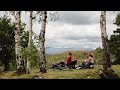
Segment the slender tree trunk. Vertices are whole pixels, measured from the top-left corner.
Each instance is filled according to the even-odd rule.
[[[25,68],[24,67],[24,61],[22,61],[21,52],[21,42],[20,35],[21,21],[21,11],[15,11],[16,15],[15,16],[15,28],[16,26],[15,33],[15,48],[16,56],[17,70],[18,74],[19,73],[23,72]]]
[[[42,17],[41,26],[41,30],[39,36],[40,50],[40,72],[44,72],[42,73],[46,72],[45,66],[46,62],[45,51],[45,35],[46,23],[47,15],[47,11],[42,11]]]
[[[31,50],[32,40],[32,12],[34,11],[30,11],[30,26],[29,35],[29,39],[28,46],[29,50]],[[30,72],[30,58],[27,58],[27,72],[25,72],[29,74]],[[31,53],[32,53],[32,52],[31,51]]]
[[[106,11],[101,11],[100,23],[101,33],[102,42],[103,54],[103,69],[106,71],[111,68],[110,56],[108,50],[108,41],[107,43],[108,38],[106,30]]]
[[[32,12],[34,11],[30,11],[30,27],[29,34],[29,38],[28,47],[31,47],[32,43]]]

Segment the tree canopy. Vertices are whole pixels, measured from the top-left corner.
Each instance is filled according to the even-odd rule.
[[[112,53],[113,54],[115,59],[113,60],[113,64],[120,64],[120,53],[119,55],[120,51],[120,27],[119,29],[120,23],[120,13],[118,14],[117,15],[115,19],[115,23],[113,24],[115,24],[119,27],[117,29],[113,31],[113,35],[110,36],[109,45],[109,49],[110,53]]]
[[[5,66],[5,70],[9,70],[10,66],[11,63],[15,68],[15,36],[14,32],[15,28],[15,24],[13,23],[11,23],[11,19],[8,19],[7,17],[4,17],[0,18],[0,60]],[[21,33],[22,41],[21,39],[22,45],[22,47],[25,47],[23,48],[27,47],[28,41],[28,32],[24,30],[25,28],[25,24],[22,24],[21,27]]]

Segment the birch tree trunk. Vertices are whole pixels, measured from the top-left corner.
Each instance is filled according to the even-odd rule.
[[[21,11],[15,11],[15,28],[16,26],[15,31],[15,48],[16,56],[17,70],[18,73],[24,72],[25,68],[24,65],[24,61],[22,60],[21,53],[21,42],[20,35],[21,21]]]
[[[30,13],[30,21],[29,34],[29,39],[28,46],[29,50],[31,50],[32,40],[32,15],[33,11],[28,12]],[[29,74],[30,72],[30,64],[31,66],[30,62],[30,58],[27,58],[27,66],[26,73]],[[32,52],[31,51],[31,53],[32,53]]]
[[[30,27],[29,34],[29,38],[28,47],[31,47],[32,43],[32,12],[34,11],[30,11]]]
[[[106,30],[106,11],[101,11],[100,23],[101,35],[102,41],[103,55],[103,69],[106,71],[111,68],[110,56],[108,50],[108,41],[107,43],[108,38]]]
[[[45,51],[45,35],[46,23],[47,15],[47,11],[42,11],[42,17],[41,26],[41,30],[39,36],[40,50],[40,72],[45,73],[46,71],[45,66],[46,62]]]

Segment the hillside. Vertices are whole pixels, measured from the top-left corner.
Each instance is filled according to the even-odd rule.
[[[61,70],[63,71],[59,70],[50,70],[50,69],[46,72],[48,73],[41,74],[38,69],[33,69],[31,73],[31,74],[16,75],[15,72],[16,71],[12,71],[1,73],[0,75],[0,79],[31,79],[36,77],[36,79],[41,79],[39,78],[44,79],[100,79],[99,75],[96,73],[97,70],[103,67],[100,65],[95,65],[95,68],[93,69],[87,69],[73,70],[67,70],[65,71]],[[119,72],[120,66],[120,65],[113,65],[112,67],[115,72],[120,76],[120,70]]]
[[[57,62],[62,62],[60,61],[66,62],[67,54],[68,56],[68,51],[64,52],[59,54],[49,55],[46,56],[47,64],[48,69],[52,64],[53,64]],[[89,50],[81,51],[83,50],[79,51],[81,50],[77,51],[69,51],[71,52],[73,57],[78,57],[77,65],[78,64],[79,65],[80,64],[82,60],[86,59],[86,53],[91,52]],[[101,60],[102,60],[101,56],[101,52],[98,52],[98,50],[95,50],[93,51],[94,55],[94,59],[96,64],[100,63],[101,65]]]
[[[97,70],[102,68],[102,65],[98,65],[97,63],[95,64],[95,68],[93,69],[88,69],[72,70],[74,69],[68,70],[56,70],[48,69],[52,66],[51,65],[57,62],[64,61],[64,63],[68,54],[68,50],[67,52],[61,53],[62,54],[48,55],[46,57],[47,63],[46,67],[47,65],[47,73],[42,74],[40,73],[38,68],[36,69],[32,69],[31,74],[16,75],[15,72],[16,71],[12,71],[1,73],[0,76],[1,79],[17,79],[21,78],[21,79],[25,78],[32,79],[30,78],[34,78],[37,77],[35,78],[50,79],[98,79],[100,78],[98,74],[96,72]],[[84,60],[86,58],[86,54],[84,54],[90,51],[71,51],[73,55],[74,58],[75,56],[78,57],[78,61],[77,65],[79,65],[83,59]],[[99,51],[99,53],[95,51],[92,53],[94,53],[95,59],[96,62],[100,62],[98,61],[101,60],[101,55],[100,57],[101,53]],[[112,65],[113,70],[120,76],[120,70],[119,72],[120,66],[120,65]]]

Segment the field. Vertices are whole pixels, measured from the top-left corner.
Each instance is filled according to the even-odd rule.
[[[31,79],[36,77],[38,80],[38,78],[43,79],[98,79],[100,78],[99,75],[97,75],[96,71],[101,68],[103,67],[100,65],[96,65],[94,69],[87,69],[73,70],[65,70],[67,71],[59,70],[48,70],[47,73],[42,74],[39,72],[40,71],[36,69],[32,70],[31,74],[16,75],[15,72],[16,71],[12,71],[1,73],[0,75],[0,79]],[[113,65],[112,68],[120,77],[120,65]]]
[[[65,52],[61,54],[51,55],[47,56],[46,58],[47,60],[47,73],[41,74],[43,73],[40,73],[38,68],[36,69],[32,69],[30,74],[26,74],[18,75],[14,72],[16,71],[10,71],[1,73],[0,75],[0,79],[30,79],[34,78],[39,79],[37,78],[42,79],[100,79],[99,75],[96,72],[97,70],[102,68],[102,65],[98,65],[96,64],[94,69],[81,69],[77,70],[73,69],[62,70],[58,70],[48,69],[49,68],[50,68],[52,64],[57,62],[64,61],[65,63],[66,57],[68,52]],[[77,51],[75,52],[71,52],[73,53],[73,57],[79,57],[78,59],[78,63],[77,63],[78,65],[82,62],[80,61],[86,58],[86,57],[87,56],[82,53]],[[112,65],[112,69],[120,76],[120,65]]]

